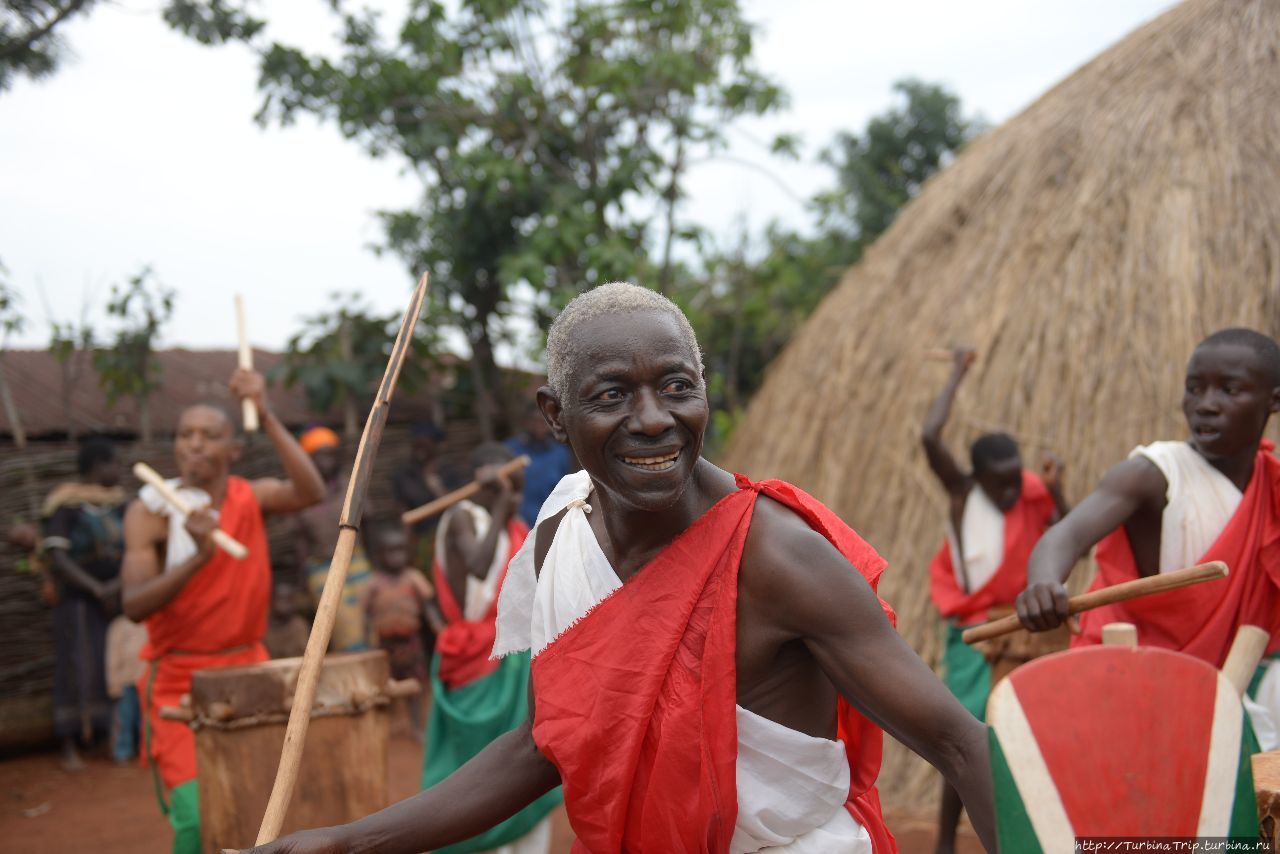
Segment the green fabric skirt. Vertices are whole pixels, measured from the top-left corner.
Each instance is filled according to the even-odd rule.
[[[943,681],[965,708],[979,720],[985,722],[985,711],[991,688],[991,668],[984,656],[962,640],[963,631],[969,626],[961,626],[951,621],[944,621]]]
[[[528,652],[503,657],[496,670],[482,678],[450,691],[439,680],[440,654],[433,655],[431,666],[432,701],[425,736],[425,756],[422,783],[424,789],[436,784],[472,758],[494,740],[524,722],[528,714],[528,690],[531,658]],[[435,854],[462,854],[489,850],[509,843],[529,833],[564,797],[557,787],[497,826],[469,840],[436,850]]]

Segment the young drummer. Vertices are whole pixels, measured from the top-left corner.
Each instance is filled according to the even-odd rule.
[[[233,375],[229,386],[237,399],[250,399],[258,409],[262,428],[276,450],[286,477],[248,480],[230,475],[230,467],[240,456],[240,445],[230,416],[215,405],[194,405],[180,414],[174,450],[180,478],[170,483],[196,510],[184,519],[150,486],[144,487],[124,517],[123,607],[128,618],[145,623],[149,639],[141,656],[151,664],[138,689],[143,698],[144,744],[169,800],[160,803],[175,831],[174,854],[197,854],[201,850],[194,736],[186,723],[161,718],[160,708],[178,705],[196,670],[262,662],[269,656],[262,642],[267,622],[272,577],[263,514],[296,512],[324,498],[324,483],[310,458],[268,408],[262,376],[242,368]],[[219,527],[248,548],[248,555],[239,561],[215,546],[211,533]]]
[[[945,637],[943,658],[945,683],[970,713],[982,721],[991,687],[991,668],[983,655],[960,639],[965,627],[988,620],[991,608],[1010,605],[1026,585],[1028,556],[1047,528],[1070,510],[1062,493],[1061,464],[1051,454],[1043,458],[1040,476],[1023,468],[1018,443],[1006,433],[986,433],[970,445],[971,471],[963,471],[941,437],[958,388],[976,357],[972,349],[955,349],[951,376],[926,416],[921,440],[931,468],[948,496],[947,538],[930,564],[930,597],[944,620]],[[958,792],[944,781],[939,818],[938,852],[952,851],[961,807]]]
[[[1183,407],[1190,435],[1186,440],[1156,442],[1136,449],[1105,475],[1096,490],[1040,541],[1029,562],[1028,587],[1017,599],[1018,616],[1028,629],[1045,630],[1061,624],[1068,614],[1065,581],[1078,559],[1097,543],[1095,588],[1213,560],[1224,560],[1231,571],[1226,579],[1092,610],[1080,615],[1081,634],[1072,644],[1099,644],[1103,624],[1118,621],[1135,623],[1140,643],[1186,652],[1220,668],[1239,626],[1252,623],[1272,633],[1268,654],[1280,649],[1280,462],[1262,437],[1271,414],[1280,410],[1280,348],[1272,338],[1252,330],[1232,327],[1209,336],[1193,351],[1186,371]],[[1262,747],[1275,743],[1275,720],[1280,713],[1280,671],[1272,660],[1252,690],[1262,702],[1247,702]]]

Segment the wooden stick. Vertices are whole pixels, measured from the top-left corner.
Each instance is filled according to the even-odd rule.
[[[1106,623],[1102,628],[1101,639],[1103,645],[1115,645],[1133,647],[1137,647],[1137,633],[1135,624],[1124,622]]]
[[[1220,561],[1213,561],[1205,564],[1125,582],[1073,597],[1069,601],[1068,610],[1071,615],[1103,606],[1225,577],[1229,571],[1226,564]],[[1016,614],[965,630],[961,639],[970,644],[1007,634],[1023,628]]]
[[[132,468],[133,473],[139,480],[152,486],[168,504],[184,517],[191,515],[193,508],[173,490],[167,482],[153,469],[144,463],[138,462]],[[219,528],[213,531],[212,538],[216,545],[238,560],[244,559],[248,554],[248,548]]]
[[[256,843],[262,845],[275,839],[280,832],[296,783],[320,671],[333,629],[354,546],[374,461],[388,414],[392,393],[411,345],[427,293],[428,275],[423,273],[405,313],[380,386],[358,447],[339,524],[340,530],[311,632],[300,667],[277,774]]]
[[[1222,668],[1222,673],[1236,688],[1238,695],[1243,697],[1253,677],[1258,664],[1265,652],[1270,636],[1266,630],[1254,625],[1241,625],[1238,629],[1227,657]]]
[[[426,504],[403,513],[401,518],[405,525],[412,525],[446,510],[455,504],[476,494],[482,487],[478,480],[472,482]],[[526,455],[522,455],[500,466],[498,471],[503,477],[523,469],[531,463],[531,459]]]
[[[239,352],[238,359],[239,367],[246,370],[253,370],[253,360],[252,351],[248,337],[243,298],[238,294],[234,296],[239,344]],[[259,420],[256,405],[247,398],[242,401],[242,421],[244,430],[251,433],[259,431]]]

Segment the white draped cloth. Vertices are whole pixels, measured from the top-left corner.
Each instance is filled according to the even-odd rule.
[[[738,815],[730,850],[735,854],[765,850],[784,854],[872,854],[870,835],[844,808],[851,780],[843,743],[806,735],[757,715],[739,706],[736,710],[739,743],[736,764]],[[564,477],[542,506],[535,528],[512,561],[500,596],[495,657],[530,648],[535,657],[562,633],[622,585],[589,525],[591,480],[585,471]],[[539,574],[535,571],[534,558],[537,525],[566,509]]]
[[[981,487],[975,485],[969,490],[962,513],[959,544],[950,518],[947,522],[947,540],[958,585],[965,593],[972,593],[982,589],[1001,566],[1004,556],[1005,516]]]
[[[167,502],[153,486],[146,484],[139,490],[139,499],[150,512],[167,517],[169,528],[166,549],[165,572],[175,568],[195,555],[199,548],[185,526],[187,517]],[[210,507],[211,495],[197,488],[183,485],[179,478],[166,480],[173,491],[194,511]],[[217,517],[217,510],[212,513]]]
[[[504,530],[498,533],[492,560],[483,580],[467,574],[465,600],[462,606],[464,620],[471,622],[479,621],[487,614],[494,599],[505,568],[510,547],[509,534]],[[477,541],[487,536],[493,519],[487,509],[464,499],[447,511],[439,522],[435,543],[435,557],[441,567],[447,570],[446,533],[459,514],[470,516]]]
[[[1135,448],[1129,457],[1141,456],[1157,466],[1167,481],[1166,504],[1162,514],[1159,572],[1164,573],[1197,564],[1221,534],[1241,503],[1243,494],[1232,481],[1214,467],[1185,441],[1162,441]],[[1274,659],[1267,663],[1265,675],[1254,697],[1245,697],[1244,702],[1262,749],[1266,751],[1280,748],[1280,733],[1276,730],[1280,717],[1280,667]]]

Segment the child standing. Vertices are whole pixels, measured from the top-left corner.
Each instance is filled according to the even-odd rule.
[[[425,687],[429,677],[427,653],[423,638],[424,624],[437,630],[443,623],[436,610],[434,589],[423,573],[409,564],[409,536],[403,525],[394,520],[380,519],[366,523],[364,530],[365,546],[375,568],[365,594],[365,612],[370,646],[385,650],[388,654],[392,677],[396,679],[416,678]],[[424,725],[422,694],[410,698],[411,727],[415,738],[421,739]]]

